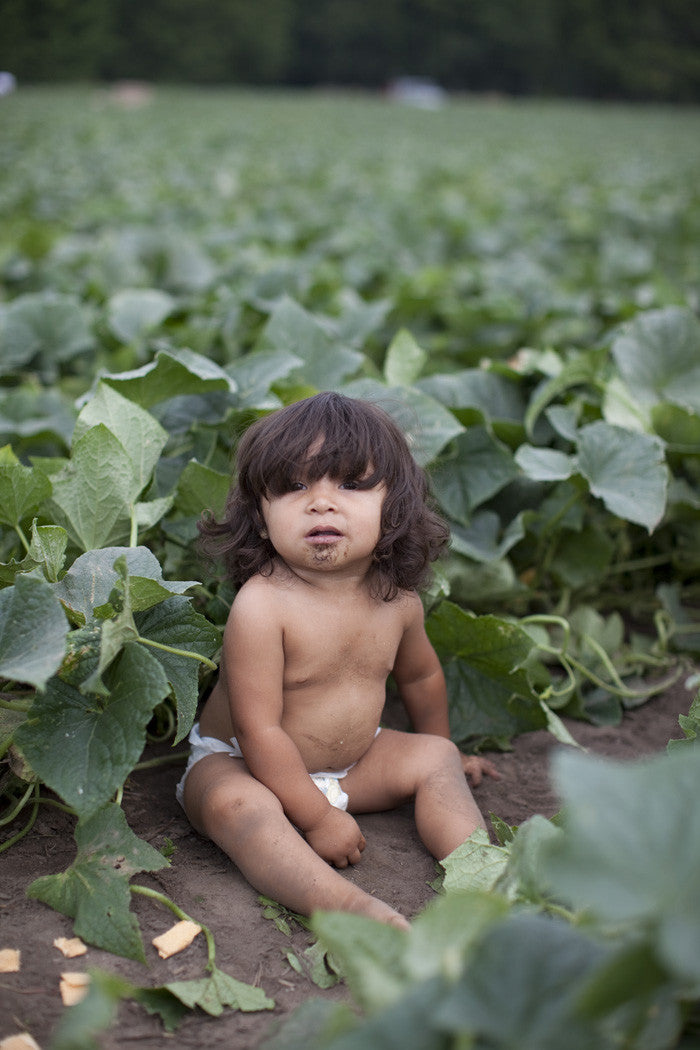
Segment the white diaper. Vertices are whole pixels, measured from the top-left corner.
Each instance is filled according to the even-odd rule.
[[[232,737],[229,743],[215,737],[202,737],[199,731],[199,723],[195,723],[189,735],[190,753],[185,771],[176,788],[176,797],[179,803],[183,805],[184,784],[191,769],[202,758],[215,753],[225,753],[236,758],[243,758],[242,753],[236,738]],[[311,779],[335,808],[346,810],[349,799],[347,794],[341,788],[339,782],[353,767],[354,763],[342,770],[324,771],[310,774]]]

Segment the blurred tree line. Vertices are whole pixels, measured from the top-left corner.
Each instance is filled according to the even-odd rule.
[[[305,86],[321,84],[377,89],[401,75],[430,76],[450,90],[690,102],[700,101],[700,3],[696,0],[528,0],[330,0],[131,0],[0,0],[0,67],[14,72],[20,82],[137,79],[159,82]]]

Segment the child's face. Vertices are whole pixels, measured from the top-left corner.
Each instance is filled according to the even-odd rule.
[[[293,570],[327,572],[348,570],[363,575],[369,570],[374,550],[380,538],[382,510],[386,489],[383,483],[369,489],[358,488],[354,482],[334,479],[327,475],[315,481],[300,478],[289,492],[262,499],[262,511],[269,539],[282,560]]]

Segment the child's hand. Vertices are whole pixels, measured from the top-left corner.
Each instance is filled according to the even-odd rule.
[[[500,774],[494,764],[489,760],[477,755],[468,755],[462,754],[462,767],[465,774],[474,786],[478,786],[481,782],[485,774],[495,779],[500,779]]]
[[[366,844],[365,840],[354,818],[345,811],[331,806],[321,822],[313,828],[306,830],[305,835],[307,841],[318,855],[328,862],[339,868],[344,868],[359,861]]]

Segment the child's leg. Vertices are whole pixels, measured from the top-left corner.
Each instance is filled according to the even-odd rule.
[[[436,859],[442,859],[468,838],[478,827],[485,828],[485,822],[474,800],[464,774],[458,749],[448,739],[424,734],[413,734],[383,729],[363,756],[342,781],[343,788],[349,796],[348,810],[353,813],[388,810],[414,798],[416,827],[423,842]]]
[[[361,914],[406,929],[407,920],[387,904],[371,896],[350,882],[318,856],[288,820],[276,796],[252,777],[242,760],[223,754],[213,754],[202,759],[193,766],[185,782],[184,803],[187,816],[196,830],[213,840],[233,861],[254,888],[292,910],[310,916],[314,910],[342,910]]]

